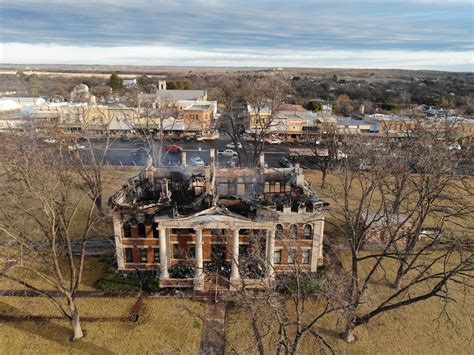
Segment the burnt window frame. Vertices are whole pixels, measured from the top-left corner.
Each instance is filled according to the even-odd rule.
[[[137,224],[137,238],[142,239],[146,238],[146,224],[143,222],[141,222]]]
[[[288,251],[287,260],[287,264],[290,265],[295,265],[296,263],[297,253],[297,249],[295,248],[290,248]]]
[[[291,224],[289,230],[289,238],[295,240],[297,239],[298,235],[298,225],[296,224]]]
[[[312,225],[308,224],[305,224],[304,227],[304,239],[307,240],[312,240],[313,238],[313,229]],[[309,236],[307,236],[307,226],[309,229]]]
[[[140,250],[139,251],[140,257],[139,256],[140,263],[148,263],[148,248],[146,247],[142,247],[138,249]],[[144,257],[145,260],[143,260],[143,255]]]
[[[187,248],[186,253],[188,259],[195,259],[196,257],[196,247],[194,243],[189,243],[191,244],[187,244]]]
[[[173,245],[172,243],[172,258],[175,259],[180,259],[180,245],[178,243],[174,243]]]
[[[123,237],[125,239],[131,239],[132,237],[132,228],[131,223],[127,222],[125,222],[122,227]]]
[[[301,250],[301,263],[305,265],[309,265],[311,262],[311,250],[308,248],[306,248]],[[307,255],[307,260],[305,260],[305,255]]]
[[[274,251],[274,264],[279,265],[281,265],[282,261],[282,249],[277,249],[275,250]],[[277,259],[277,255],[279,255],[278,257]]]
[[[153,259],[155,263],[160,263],[160,248],[158,247],[154,247],[153,250]]]
[[[282,224],[278,223],[275,227],[275,238],[278,239],[283,239],[284,237],[284,228]]]
[[[153,222],[151,225],[153,237],[154,239],[158,239],[160,235],[159,229],[158,228],[159,226],[157,222]]]
[[[128,263],[133,263],[134,261],[133,248],[131,247],[129,248],[124,248],[125,250],[125,262]]]

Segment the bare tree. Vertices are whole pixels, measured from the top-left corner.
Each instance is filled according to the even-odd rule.
[[[264,354],[273,352],[277,354],[298,354],[303,338],[313,339],[315,345],[323,352],[327,351],[334,353],[333,346],[318,329],[321,321],[331,314],[335,314],[340,309],[339,292],[334,286],[343,284],[335,281],[338,275],[327,276],[324,272],[311,273],[301,259],[301,255],[294,254],[294,249],[285,243],[284,248],[286,252],[293,253],[294,264],[289,264],[286,273],[268,279],[267,268],[274,272],[273,267],[269,266],[265,254],[265,246],[261,242],[265,240],[264,231],[254,230],[248,236],[249,245],[244,255],[239,256],[239,273],[242,281],[238,288],[236,304],[243,313],[248,316],[251,328],[252,340],[248,342],[248,347],[244,349],[237,349],[230,338],[228,341],[230,348],[237,352],[241,351],[245,353],[257,349],[259,354]],[[258,292],[252,289],[247,280],[260,280],[260,287]]]
[[[165,141],[170,140],[168,132],[173,130],[176,126],[179,119],[179,109],[176,102],[170,99],[162,98],[163,99],[141,102],[138,110],[139,114],[137,125],[139,134],[140,134],[146,145],[149,148],[153,163],[156,166],[161,166],[162,164],[164,150],[163,149]]]
[[[236,81],[226,80],[220,83],[217,92],[218,101],[224,106],[224,129],[228,134],[232,140],[236,148],[239,158],[240,164],[255,168],[259,163],[259,157],[264,148],[265,140],[273,133],[278,133],[278,127],[277,116],[281,109],[289,92],[289,87],[286,83],[274,78],[264,78],[266,79],[253,80],[242,84]],[[249,137],[245,131],[245,123],[243,120],[242,109],[247,103],[249,110]],[[238,115],[242,115],[240,119]]]
[[[353,332],[355,328],[386,312],[432,298],[441,298],[447,302],[454,298],[450,286],[456,284],[470,288],[473,275],[473,255],[469,240],[463,239],[456,228],[449,230],[448,225],[465,227],[474,210],[463,198],[466,192],[472,195],[472,191],[455,172],[455,160],[448,150],[445,143],[438,139],[438,135],[420,126],[412,126],[409,137],[402,143],[392,143],[387,139],[368,145],[357,141],[352,145],[349,163],[343,166],[332,188],[334,203],[331,214],[335,227],[348,244],[350,266],[348,274],[345,307],[346,330],[343,337],[348,341],[354,340]],[[383,295],[374,293],[373,286],[381,276],[396,287]],[[392,262],[397,263],[397,273],[390,272]],[[431,226],[433,233],[422,232]]]
[[[339,150],[339,138],[336,132],[327,132],[323,133],[319,133],[309,136],[306,140],[306,146],[310,148],[312,152],[311,156],[307,158],[309,164],[317,166],[321,172],[322,176],[320,188],[323,189],[326,187],[326,180],[329,170],[333,168],[337,162],[343,163],[347,156],[347,154]],[[305,157],[302,158],[304,164]]]
[[[0,235],[7,241],[2,248],[2,266],[1,275],[46,297],[70,323],[73,331],[73,340],[84,336],[81,326],[79,309],[76,302],[76,294],[81,282],[84,264],[86,242],[89,238],[94,228],[99,226],[94,203],[86,203],[89,190],[81,181],[74,168],[66,162],[64,153],[65,145],[60,142],[55,147],[45,147],[29,140],[24,140],[20,137],[11,136],[4,144],[4,150],[2,156],[2,173],[4,193],[1,197],[1,210]],[[62,299],[51,296],[45,289],[47,287],[60,292]]]
[[[80,134],[75,134],[68,138],[69,144],[68,149],[72,164],[76,169],[88,189],[90,198],[96,205],[97,211],[100,216],[104,216],[103,207],[103,202],[104,180],[103,169],[107,162],[106,158],[110,149],[117,139],[111,132],[110,128],[116,118],[110,112],[107,108],[98,106],[92,107],[84,106],[86,107],[78,107],[76,113],[79,117],[81,130]],[[85,146],[80,145],[81,141],[85,143]]]

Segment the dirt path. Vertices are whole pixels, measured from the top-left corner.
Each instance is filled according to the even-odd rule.
[[[203,327],[201,337],[200,352],[201,354],[210,355],[224,354],[225,348],[225,325],[226,303],[209,303],[204,318]]]

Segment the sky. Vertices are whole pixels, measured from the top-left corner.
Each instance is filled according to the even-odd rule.
[[[279,0],[79,0],[0,0],[0,62],[26,64],[91,64],[132,65],[267,67],[322,67],[424,69],[474,72],[474,0],[367,0],[363,1]]]

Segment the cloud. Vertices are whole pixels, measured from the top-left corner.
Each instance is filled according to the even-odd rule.
[[[85,47],[39,44],[5,43],[3,47],[2,63],[69,64],[105,64],[182,66],[226,66],[241,67],[245,66],[256,67],[327,67],[340,68],[344,67],[367,68],[432,69],[462,71],[473,71],[474,61],[471,51],[451,52],[417,51],[385,50],[341,50],[321,51],[309,50],[291,51],[276,49],[265,51],[250,49],[243,49],[237,52],[231,48],[212,51],[162,46],[127,46],[115,47],[105,51],[102,47]]]
[[[85,47],[84,52],[100,47],[104,51],[125,53],[122,48],[181,48],[192,53],[252,53],[280,53],[285,54],[326,52],[331,53],[423,53],[463,53],[472,47],[473,30],[472,21],[473,3],[469,0],[453,0],[449,1],[433,0],[368,0],[362,1],[332,0],[302,0],[296,1],[258,0],[135,0],[1,0],[0,39],[3,43],[52,45],[59,49],[65,46]],[[406,59],[400,58],[404,65],[410,66]],[[57,56],[52,55],[50,61],[57,60]],[[170,61],[174,58],[157,58]]]

